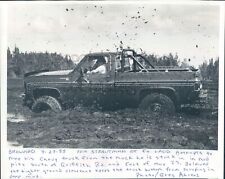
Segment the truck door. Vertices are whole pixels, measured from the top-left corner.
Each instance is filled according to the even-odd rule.
[[[82,98],[82,102],[85,104],[94,104],[105,107],[104,106],[108,105],[113,97],[114,83],[114,75],[115,75],[112,70],[112,59],[111,55],[107,54],[95,54],[97,55],[92,54],[94,55],[89,55],[86,59],[86,60],[81,67],[82,71],[82,78],[83,78],[78,84],[81,94],[83,94],[79,97]]]

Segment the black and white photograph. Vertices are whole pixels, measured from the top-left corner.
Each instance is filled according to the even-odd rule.
[[[79,1],[81,2],[35,3],[9,3],[7,11],[7,140],[9,146],[21,148],[82,148],[89,149],[93,148],[108,149],[182,149],[207,150],[218,150],[218,101],[220,50],[220,8],[219,4],[189,3],[161,3],[135,2]]]

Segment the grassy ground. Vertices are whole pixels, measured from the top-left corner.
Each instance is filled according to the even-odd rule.
[[[8,102],[7,106],[8,114],[8,136],[8,141],[12,141],[17,142],[25,147],[40,147],[51,148],[55,147],[80,148],[147,148],[151,149],[160,148],[193,149],[217,149],[218,120],[215,111],[208,110],[201,113],[193,115],[185,113],[178,113],[173,116],[160,116],[135,109],[126,109],[115,111],[99,111],[94,109],[79,107],[56,114],[48,111],[38,114],[33,113],[27,108],[22,106],[22,102],[19,96],[23,91],[23,84],[21,79],[8,79],[8,85],[7,96]],[[217,93],[213,95],[211,100],[215,102]],[[210,106],[216,109],[216,103]]]

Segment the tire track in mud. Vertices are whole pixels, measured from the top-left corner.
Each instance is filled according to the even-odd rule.
[[[39,114],[33,114],[29,120],[17,122],[8,121],[8,132],[8,140],[12,141],[16,141],[26,147],[59,147],[82,148],[169,148],[192,149],[217,149],[217,120],[213,119],[206,120],[200,116],[188,116],[184,114],[179,114],[172,116],[160,116],[148,113],[143,113],[143,111],[128,109],[130,110],[122,110],[114,112],[93,111],[85,109],[65,111],[57,115],[51,112],[46,112]],[[209,120],[211,121],[211,125],[209,125]]]

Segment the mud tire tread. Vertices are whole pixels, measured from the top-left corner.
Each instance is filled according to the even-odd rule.
[[[57,113],[58,112],[62,111],[62,109],[61,105],[57,99],[51,96],[42,96],[38,98],[34,103],[32,107],[32,111],[36,113],[43,112],[40,109],[40,105],[43,104],[47,105],[50,109],[51,110]]]
[[[165,95],[161,93],[153,93],[151,94],[150,94],[145,97],[144,97],[139,106],[141,108],[139,109],[148,110],[150,107],[149,106],[154,103],[159,103],[163,106],[162,107],[161,113],[168,114],[174,114],[175,112],[175,105],[171,98],[166,95]],[[152,110],[151,112],[153,112]]]

